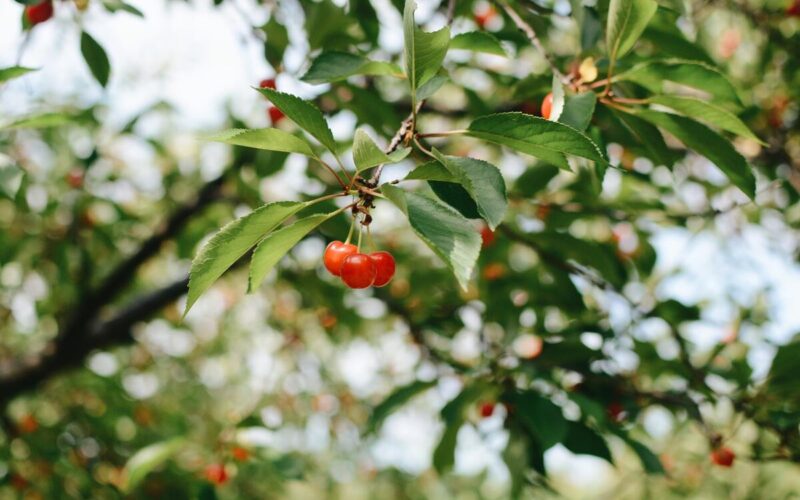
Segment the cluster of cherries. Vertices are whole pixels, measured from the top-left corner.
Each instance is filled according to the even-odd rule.
[[[26,6],[24,13],[26,21],[32,26],[42,23],[50,19],[53,15],[54,10],[52,0],[43,0],[42,2],[35,4]]]
[[[388,284],[394,275],[396,266],[394,257],[387,251],[379,251],[368,254],[361,253],[356,245],[345,242],[333,241],[327,247],[324,253],[323,261],[326,268],[333,276],[339,276],[348,287],[355,289],[363,289],[371,286],[382,287]]]
[[[268,115],[273,126],[278,124],[285,116],[281,110],[271,104],[267,111]],[[259,84],[260,88],[268,88],[276,91],[276,82],[275,78],[268,78],[263,80]]]

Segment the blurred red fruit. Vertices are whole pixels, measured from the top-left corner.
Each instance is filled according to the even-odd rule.
[[[551,115],[553,102],[553,96],[552,92],[546,95],[542,102],[541,109],[541,116],[544,118],[549,120]]]
[[[481,235],[483,247],[485,248],[492,245],[495,241],[496,237],[495,233],[487,226],[483,226],[481,229]]]
[[[33,26],[44,22],[50,19],[53,15],[54,10],[53,5],[51,0],[46,0],[37,4],[31,5],[25,8],[25,16],[28,22]]]
[[[228,481],[229,477],[225,468],[224,464],[210,464],[205,468],[204,473],[206,480],[214,484],[219,485],[223,484]]]
[[[733,463],[735,458],[735,454],[730,448],[723,446],[715,449],[711,452],[710,457],[711,461],[715,464],[722,467],[731,467]]]
[[[269,78],[261,81],[259,85],[260,88],[267,88],[275,90],[276,88],[276,80],[273,78]]]
[[[282,111],[276,107],[270,107],[268,110],[269,117],[272,124],[275,125],[282,120],[285,116]]]
[[[482,418],[486,418],[491,417],[493,413],[495,408],[495,404],[490,402],[486,402],[481,404],[479,408],[479,412]]]

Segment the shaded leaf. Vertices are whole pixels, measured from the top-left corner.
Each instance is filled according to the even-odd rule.
[[[580,422],[570,422],[568,428],[567,436],[564,442],[564,446],[575,454],[583,454],[596,456],[612,463],[611,452],[605,440],[596,432]]]
[[[481,238],[470,222],[456,211],[438,201],[422,195],[405,191],[390,185],[384,185],[382,189],[384,194],[408,216],[410,225],[417,235],[448,265],[462,288],[466,289],[481,249]]]
[[[95,79],[105,88],[110,75],[110,63],[103,47],[92,37],[87,32],[81,32],[80,46],[82,55]]]
[[[466,387],[452,400],[445,405],[441,411],[441,416],[445,426],[444,432],[433,454],[433,465],[441,475],[451,469],[454,463],[454,454],[456,446],[458,433],[466,418],[468,409],[475,406],[477,402],[487,394],[488,388],[479,382]]]
[[[560,122],[570,126],[579,131],[585,131],[589,125],[593,116],[597,100],[595,92],[588,91],[583,93],[567,96],[565,100],[564,108],[558,120]]]
[[[301,79],[310,83],[327,83],[342,80],[355,75],[364,75],[404,77],[402,69],[393,63],[381,61],[373,61],[359,55],[342,52],[324,52],[314,59],[309,69]]]
[[[562,410],[548,399],[532,391],[526,391],[513,395],[513,413],[526,428],[535,438],[544,450],[548,449],[564,440],[568,430],[568,422],[563,416]]]
[[[505,215],[508,205],[505,182],[498,168],[491,164],[482,160],[464,157],[446,156],[434,149],[433,154],[439,161],[453,176],[457,183],[461,185],[475,202],[479,213],[493,231],[501,223]]]

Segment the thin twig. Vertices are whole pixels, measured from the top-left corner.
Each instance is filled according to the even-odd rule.
[[[510,17],[514,23],[527,37],[545,59],[552,71],[559,79],[563,84],[567,85],[570,83],[570,79],[560,71],[556,64],[551,58],[532,26],[528,23],[504,0],[496,0],[496,2],[506,13]]]

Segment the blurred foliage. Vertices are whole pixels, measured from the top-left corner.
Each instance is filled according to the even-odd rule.
[[[329,173],[301,155],[234,147],[219,156],[198,140],[187,146],[177,115],[168,103],[154,104],[123,126],[111,126],[104,103],[56,109],[41,95],[39,113],[0,120],[0,404],[5,409],[0,444],[0,498],[581,498],[792,498],[800,489],[800,388],[793,377],[800,348],[797,340],[779,345],[768,333],[774,314],[767,290],[751,295],[725,289],[728,322],[711,321],[708,302],[690,303],[664,292],[664,284],[681,271],[659,268],[658,235],[676,230],[731,239],[758,227],[797,258],[800,176],[800,20],[787,0],[662,1],[634,46],[611,66],[605,36],[610,1],[511,1],[509,7],[535,30],[554,68],[589,85],[614,70],[613,92],[629,101],[597,102],[567,86],[565,120],[608,153],[610,165],[572,157],[569,171],[465,135],[421,138],[447,155],[472,156],[497,164],[506,181],[509,208],[502,225],[485,238],[472,279],[463,290],[439,258],[417,239],[399,210],[379,199],[372,228],[377,245],[395,254],[398,272],[388,287],[355,293],[324,272],[319,260],[326,243],[346,236],[351,221],[343,214],[323,223],[286,256],[255,293],[245,294],[247,273],[237,264],[182,319],[186,273],[201,244],[225,224],[270,201],[309,199],[339,190]],[[384,31],[401,32],[401,26],[379,22],[379,9],[394,8],[398,20],[405,2],[263,1],[250,6],[266,22],[251,29],[274,73],[296,82],[332,51],[349,53],[349,65],[317,66],[314,103],[329,117],[346,116],[386,144],[412,110],[406,82],[386,68],[403,68],[403,53],[380,45]],[[459,131],[484,114],[514,111],[537,114],[544,95],[553,90],[553,68],[499,3],[457,0],[452,34],[478,32],[448,54],[416,122],[419,132]],[[55,9],[81,37],[81,52],[98,83],[112,85],[116,75],[103,47],[81,28],[81,15],[143,15],[135,6],[119,0],[55,1]],[[678,131],[650,117],[666,107],[643,101],[660,93],[678,93],[718,107],[691,108]],[[585,489],[567,473],[547,471],[556,451],[595,457],[568,458],[605,490]],[[444,25],[448,3],[424,2],[416,19],[427,32]],[[480,192],[445,192],[432,181],[401,182],[456,206]],[[740,154],[756,177],[753,201],[744,196],[749,182],[727,172]],[[709,451],[724,444],[738,455],[731,470],[711,465]],[[31,70],[20,65],[0,69],[0,86],[22,83]],[[688,340],[697,324],[711,325],[717,338],[707,349]],[[399,176],[430,159],[417,146],[406,163],[386,170]],[[331,152],[314,152],[328,162],[352,146],[338,134]],[[227,165],[216,181],[201,169],[210,157]],[[286,71],[290,48],[308,60],[300,72]],[[253,118],[230,113],[228,127],[247,128]],[[235,0],[214,0],[221,13],[241,12]],[[730,134],[740,119],[756,136]],[[479,470],[460,457],[486,455]],[[275,127],[302,137],[288,118]],[[327,201],[309,210],[329,213],[339,205]],[[121,273],[143,250],[148,257]],[[27,26],[33,37],[48,25]],[[365,66],[362,59],[393,64]]]

